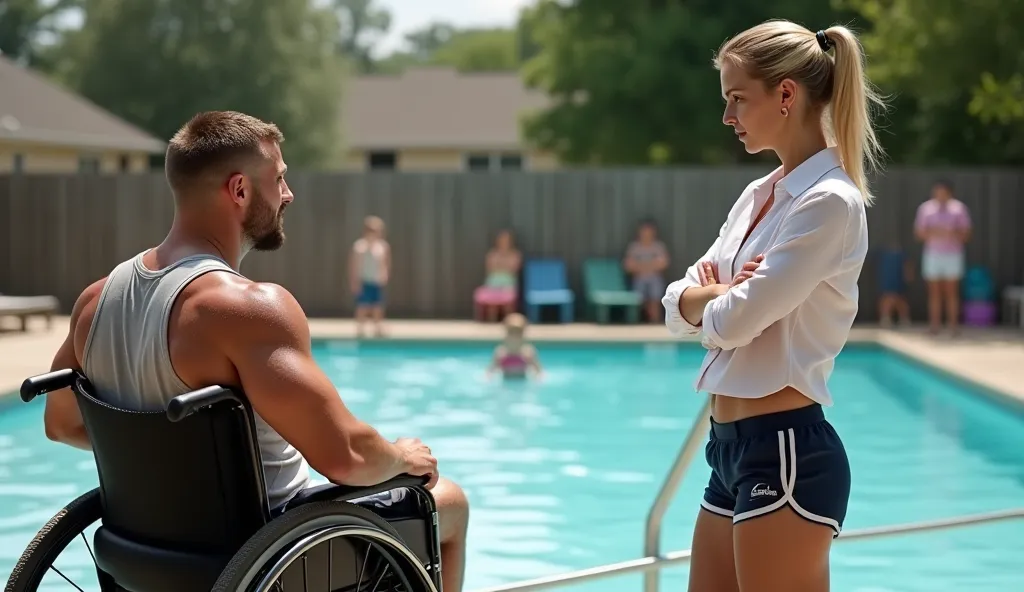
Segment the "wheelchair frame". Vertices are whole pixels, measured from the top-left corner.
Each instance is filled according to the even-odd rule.
[[[41,529],[16,565],[4,592],[33,592],[64,547],[96,521],[102,524],[93,537],[92,553],[103,592],[209,589],[234,592],[222,582],[234,580],[251,582],[236,591],[266,589],[268,579],[285,573],[301,554],[303,582],[306,575],[305,553],[319,542],[344,538],[366,542],[363,568],[372,546],[391,564],[405,566],[394,573],[407,591],[441,592],[439,526],[434,498],[424,486],[428,478],[402,475],[371,487],[336,485],[321,487],[275,517],[270,510],[256,430],[255,415],[243,393],[220,386],[209,386],[173,398],[164,411],[140,412],[120,409],[98,400],[88,379],[78,371],[67,369],[27,378],[21,386],[21,400],[29,402],[39,395],[70,387],[78,401],[94,453],[100,486],[69,504]],[[395,488],[406,488],[416,501],[416,516],[394,516],[346,502]],[[329,547],[327,590],[337,590],[332,569],[333,547]],[[282,544],[267,537],[292,536]],[[238,569],[256,576],[238,579]],[[242,559],[265,562],[237,565]],[[362,568],[355,586],[361,590]]]

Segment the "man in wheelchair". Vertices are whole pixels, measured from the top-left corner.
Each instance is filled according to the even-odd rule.
[[[170,141],[166,156],[166,176],[174,197],[175,217],[165,241],[116,266],[109,275],[86,288],[73,306],[68,337],[55,355],[52,367],[77,369],[90,381],[99,401],[125,409],[140,411],[163,410],[174,397],[212,384],[242,391],[255,414],[256,433],[272,514],[283,513],[312,492],[310,466],[333,483],[369,487],[404,473],[428,477],[438,512],[444,592],[460,592],[464,570],[468,501],[458,485],[438,475],[437,462],[427,446],[412,437],[389,442],[372,427],[354,417],[312,357],[308,320],[295,298],[282,286],[251,281],[238,273],[240,263],[247,251],[272,251],[284,245],[284,211],[294,198],[285,179],[286,168],[281,151],[282,135],[274,125],[236,112],[204,112],[192,118]],[[45,430],[49,439],[91,451],[79,404],[69,388],[46,396]],[[411,498],[403,488],[355,500],[371,510],[393,509]],[[309,269],[309,273],[337,273],[329,269]]]

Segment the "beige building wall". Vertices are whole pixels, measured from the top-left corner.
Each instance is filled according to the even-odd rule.
[[[515,152],[506,149],[482,150],[426,149],[406,149],[396,151],[396,171],[422,172],[426,171],[455,172],[465,170],[466,155],[488,153],[494,155]],[[552,170],[559,167],[557,159],[554,155],[538,151],[532,151],[523,154],[525,170]],[[353,150],[348,152],[342,163],[341,169],[348,171],[359,171],[368,170],[367,161],[368,151]]]
[[[114,151],[97,151],[32,144],[20,144],[0,141],[0,174],[13,172],[19,154],[21,159],[22,173],[75,173],[79,171],[81,157],[97,159],[99,172],[106,173],[122,172],[122,158],[127,158],[127,172],[142,172],[149,169],[149,155],[145,153]]]

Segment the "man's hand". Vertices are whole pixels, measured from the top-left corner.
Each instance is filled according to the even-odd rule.
[[[764,259],[764,255],[758,255],[755,259],[744,264],[740,271],[734,277],[729,287],[737,286],[753,276],[754,273]]]
[[[430,479],[426,486],[427,490],[433,488],[438,479],[437,461],[430,449],[417,438],[399,438],[394,444],[400,449],[403,461],[407,467],[406,473],[416,476],[430,475]]]

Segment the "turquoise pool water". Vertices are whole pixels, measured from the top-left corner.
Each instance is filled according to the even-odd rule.
[[[317,346],[316,356],[351,409],[390,437],[417,435],[433,447],[444,473],[464,485],[472,504],[467,590],[635,558],[641,554],[643,522],[648,508],[701,402],[690,386],[704,351],[688,345],[539,345],[548,374],[542,383],[510,384],[484,381],[482,370],[492,352],[488,345],[326,342]],[[827,412],[848,445],[854,478],[847,530],[1016,507],[1024,503],[1024,417],[992,403],[948,379],[877,348],[850,347],[841,355],[831,384],[838,405]],[[836,545],[833,557],[833,590],[840,592],[1024,591],[1024,522],[1013,521],[958,530]],[[96,484],[92,459],[86,454],[48,442],[41,429],[41,403],[0,408],[0,582],[5,580],[18,555],[37,530],[62,504]],[[687,548],[707,471],[699,457],[682,485],[663,529],[666,550]],[[585,592],[627,592],[640,589],[640,576],[632,575],[565,588]],[[91,565],[85,545],[77,545],[62,560],[65,569],[85,574]],[[685,590],[685,566],[663,572],[663,590]]]

